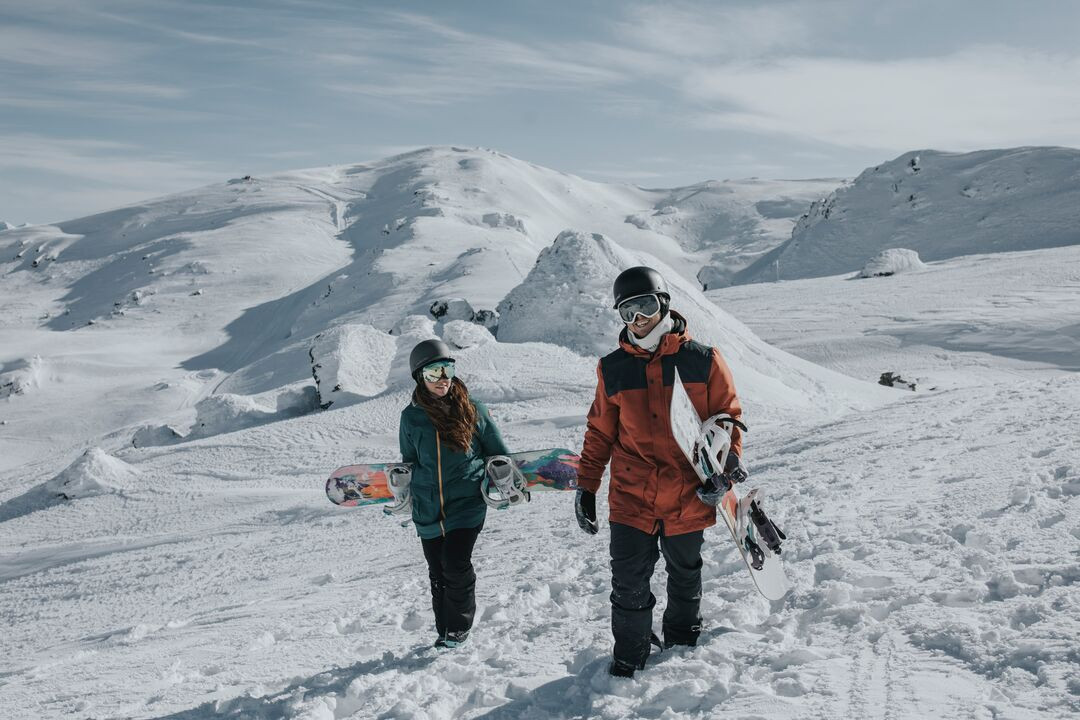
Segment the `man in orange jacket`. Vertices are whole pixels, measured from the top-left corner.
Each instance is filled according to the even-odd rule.
[[[670,421],[670,405],[676,368],[699,415],[704,418],[723,412],[738,420],[742,413],[730,371],[719,351],[690,339],[685,318],[669,309],[670,295],[663,277],[654,269],[642,266],[623,271],[614,282],[615,307],[626,325],[619,338],[619,348],[599,361],[596,395],[588,416],[575,506],[578,523],[590,535],[598,531],[594,498],[610,460],[609,509],[611,536],[613,662],[609,669],[612,675],[629,677],[644,666],[653,644],[660,644],[652,631],[652,610],[656,602],[649,582],[660,553],[664,554],[668,575],[667,606],[663,616],[663,646],[695,645],[701,629],[701,549],[705,528],[716,524],[715,495],[700,494],[701,483],[673,437]],[[725,472],[732,483],[744,480],[747,474],[741,463],[741,432],[735,427]]]

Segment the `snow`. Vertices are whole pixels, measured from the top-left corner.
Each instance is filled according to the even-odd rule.
[[[46,483],[45,490],[69,500],[132,489],[139,480],[139,471],[118,458],[112,457],[99,448],[92,448],[57,476]]]
[[[915,251],[899,248],[891,248],[883,251],[872,257],[858,274],[859,278],[885,277],[909,271],[922,269],[926,267]]]
[[[827,277],[701,291],[695,275],[714,249],[654,229],[689,212],[672,192],[591,183],[485,150],[434,148],[373,163],[238,180],[55,226],[9,229],[0,236],[0,382],[21,389],[0,398],[0,612],[6,624],[0,667],[0,717],[482,718],[931,717],[1061,718],[1079,714],[1080,463],[1077,292],[1080,288],[1080,246],[928,259],[925,269],[854,282],[849,274],[880,249],[859,243],[860,264]],[[321,489],[331,469],[358,461],[397,460],[397,416],[409,401],[408,352],[417,341],[440,336],[455,347],[459,376],[489,406],[510,448],[580,447],[599,354],[616,346],[609,286],[620,268],[645,261],[664,269],[693,336],[722,347],[747,408],[746,461],[770,514],[789,535],[783,556],[793,591],[773,604],[756,595],[723,527],[706,532],[703,605],[706,624],[699,647],[664,651],[631,681],[610,679],[608,528],[591,538],[575,527],[571,493],[535,493],[529,505],[491,513],[476,549],[478,609],[474,635],[457,651],[436,652],[424,560],[414,529],[374,510],[333,507]],[[456,299],[500,315],[482,318],[432,316],[431,304]],[[883,371],[917,381],[916,392],[876,385]],[[654,580],[659,625],[666,575],[660,562]]]
[[[963,153],[949,153],[927,150],[906,153],[891,161],[864,171],[861,175],[814,204],[796,224],[789,240],[734,275],[737,284],[825,276],[857,271],[872,255],[884,249],[902,247],[915,251],[926,261],[942,260],[963,255],[1057,247],[1080,243],[1076,208],[1080,206],[1080,149],[1057,147],[1031,147]]]

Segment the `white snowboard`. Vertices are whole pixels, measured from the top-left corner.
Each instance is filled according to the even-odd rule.
[[[757,489],[752,490],[740,499],[733,486],[722,498],[718,508],[719,514],[724,520],[758,591],[769,600],[780,600],[787,592],[789,587],[779,555],[772,553],[757,535],[756,529],[749,516],[751,501],[761,502]],[[702,481],[706,476],[695,447],[703,420],[696,411],[676,369],[670,410],[672,431],[677,443]],[[754,568],[747,547],[747,539],[757,544],[765,556],[760,570]]]

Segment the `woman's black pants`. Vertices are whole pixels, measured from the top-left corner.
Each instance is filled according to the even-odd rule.
[[[440,637],[445,637],[447,633],[457,633],[471,629],[475,613],[475,585],[476,577],[471,558],[474,546],[481,527],[450,530],[446,535],[430,539],[422,539],[423,550],[428,566],[433,608],[437,631]]]

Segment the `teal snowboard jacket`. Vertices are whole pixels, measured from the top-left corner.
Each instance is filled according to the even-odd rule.
[[[403,462],[412,463],[410,486],[412,502],[412,518],[421,539],[431,539],[444,535],[451,530],[478,527],[485,521],[487,506],[480,495],[486,457],[510,454],[486,406],[480,402],[472,401],[476,409],[477,423],[469,452],[465,453],[440,441],[436,429],[422,408],[412,403],[401,412],[399,431],[399,443]]]

